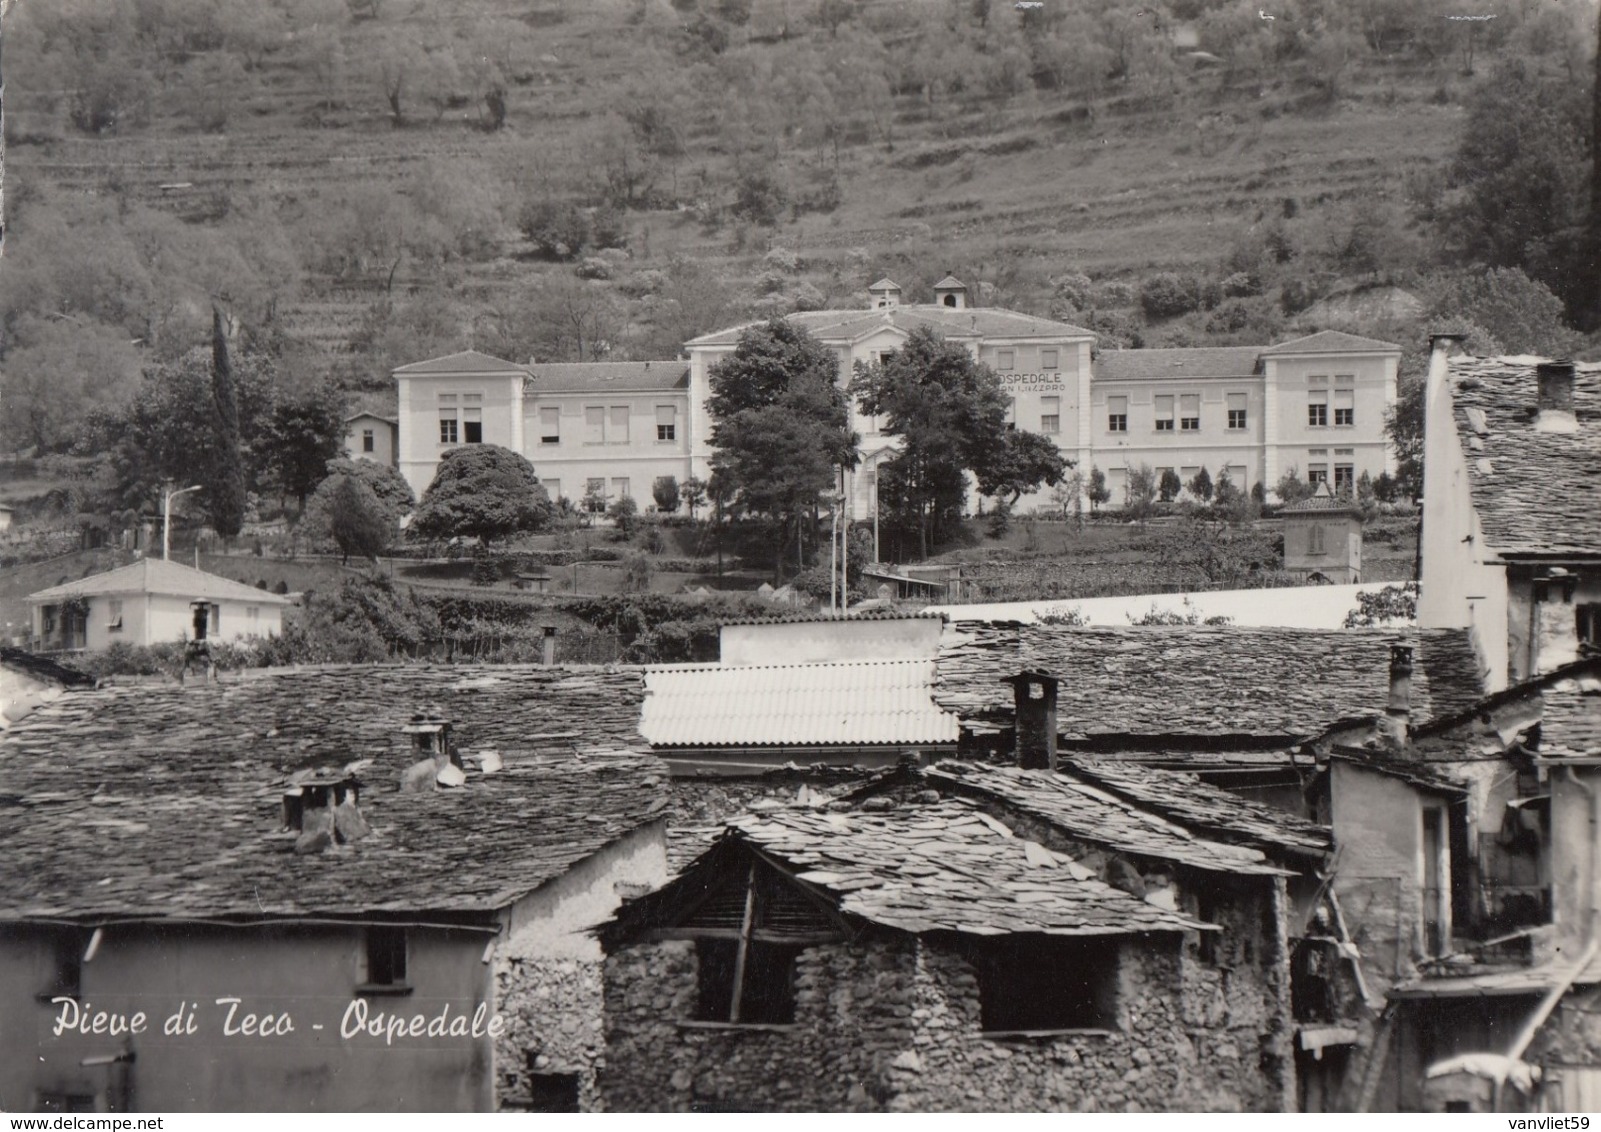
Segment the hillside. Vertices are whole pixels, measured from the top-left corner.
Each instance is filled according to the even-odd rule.
[[[529,201],[624,205],[618,222],[630,259],[584,272],[602,278],[578,292],[592,322],[587,350],[651,356],[718,321],[802,305],[854,304],[867,282],[889,273],[911,292],[953,269],[981,288],[983,301],[1050,313],[1062,274],[1133,284],[1157,269],[1228,275],[1274,230],[1290,229],[1305,276],[1321,291],[1353,275],[1331,253],[1361,217],[1393,225],[1384,263],[1356,265],[1404,272],[1429,258],[1408,197],[1456,146],[1469,78],[1453,56],[1425,58],[1410,39],[1381,51],[1345,36],[1335,76],[1317,47],[1252,65],[1177,46],[1169,34],[1144,33],[1145,68],[1086,89],[1029,78],[1010,9],[925,3],[849,3],[832,33],[821,16],[831,4],[748,4],[725,24],[688,4],[659,2],[330,4],[309,0],[262,5],[278,20],[254,42],[227,30],[237,6],[218,0],[214,40],[161,45],[163,65],[97,132],[84,129],[85,88],[58,88],[68,38],[34,7],[18,5],[7,38],[11,230],[7,258],[25,278],[52,225],[150,227],[129,237],[144,298],[87,314],[143,333],[143,347],[172,350],[195,339],[206,296],[226,291],[295,348],[306,367],[378,389],[395,360],[462,345],[576,358],[586,346],[550,308],[571,302],[572,265],[543,260],[517,227]],[[504,54],[504,125],[490,131],[471,71],[487,34]],[[940,83],[909,70],[935,45],[946,53],[927,67],[1019,66],[1025,74]],[[17,343],[34,302],[9,292],[4,313]],[[1284,322],[1271,293],[1249,312],[1257,334]],[[860,68],[878,58],[891,69],[884,89],[860,84]],[[718,53],[695,48],[708,25],[730,41]],[[403,115],[388,100],[399,73],[408,76]],[[1115,288],[1092,301],[1103,310],[1130,306]],[[767,178],[774,206],[744,199]],[[187,221],[174,232],[144,211]]]

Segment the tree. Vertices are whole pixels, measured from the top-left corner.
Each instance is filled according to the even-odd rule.
[[[1069,465],[1053,441],[1041,434],[1020,430],[1004,432],[1001,445],[986,454],[986,459],[977,470],[979,491],[985,495],[1001,497],[1008,507],[1014,506],[1022,494],[1037,490],[1042,484],[1054,486],[1060,483]]]
[[[1111,500],[1111,493],[1107,485],[1105,474],[1099,468],[1091,468],[1088,495],[1091,505],[1092,513]]]
[[[264,424],[260,444],[264,469],[275,479],[281,490],[296,497],[299,507],[304,510],[308,495],[327,474],[328,462],[338,456],[342,446],[344,429],[342,400],[334,389],[323,389],[277,402]]]
[[[346,565],[352,553],[375,561],[395,534],[395,526],[386,508],[362,479],[354,475],[335,475],[327,478],[318,489],[318,494],[326,496],[320,502],[328,534],[340,551]]]
[[[1567,356],[1578,344],[1578,336],[1565,324],[1563,302],[1552,290],[1517,267],[1461,272],[1435,284],[1429,311],[1432,328],[1449,321],[1465,322],[1494,340],[1496,347],[1511,353]]]
[[[684,504],[688,507],[691,520],[695,518],[697,508],[704,503],[708,497],[707,486],[705,482],[695,477],[690,477],[683,482],[681,489],[681,493]]]
[[[1282,504],[1294,504],[1311,496],[1315,489],[1299,476],[1298,468],[1291,466],[1281,477],[1273,489]]]
[[[424,493],[410,529],[425,538],[477,537],[486,548],[492,539],[538,530],[552,518],[553,508],[532,464],[519,454],[497,445],[477,444],[452,449],[442,456],[433,481]]]
[[[327,462],[326,471],[328,477],[341,475],[352,476],[362,481],[373,493],[390,517],[391,526],[397,525],[401,517],[411,512],[416,506],[415,496],[408,482],[398,471],[387,465],[361,459],[336,458]]]
[[[1153,469],[1148,465],[1142,464],[1129,470],[1127,484],[1127,494],[1124,511],[1127,516],[1137,522],[1142,522],[1151,514],[1154,502],[1157,497],[1157,479]]]
[[[856,438],[850,429],[845,395],[836,382],[838,364],[833,353],[814,337],[781,318],[744,330],[734,351],[711,368],[708,408],[712,418],[713,471],[735,510],[767,517],[778,529],[775,552],[780,558],[792,532],[799,568],[804,566],[806,532],[825,495],[835,486],[836,468],[854,466]]]
[[[1214,486],[1208,471],[1202,466],[1187,485],[1192,495],[1204,502],[1212,500],[1214,492]]]
[[[213,394],[217,443],[209,473],[204,479],[207,510],[213,527],[225,539],[234,538],[242,528],[246,503],[246,490],[239,402],[233,376],[231,353],[231,340],[237,331],[237,322],[218,305],[213,304]]]
[[[1052,501],[1062,509],[1064,521],[1070,518],[1078,530],[1082,530],[1083,522],[1083,504],[1086,487],[1085,478],[1081,471],[1074,470],[1065,476],[1052,492]]]
[[[1419,590],[1417,581],[1387,586],[1377,591],[1357,593],[1357,607],[1349,611],[1343,623],[1345,628],[1373,628],[1415,621],[1417,600]]]
[[[1172,468],[1164,468],[1158,484],[1159,499],[1163,502],[1170,502],[1176,498],[1183,488],[1183,484],[1178,475]]]
[[[639,507],[635,500],[630,495],[621,495],[607,508],[606,515],[612,520],[619,535],[625,538],[630,537],[638,524]]]
[[[137,386],[141,359],[137,348],[129,344],[126,333],[87,318],[45,319],[27,315],[13,324],[12,339],[5,353],[4,384],[4,413],[0,415],[0,434],[12,448],[35,447],[41,452],[64,451],[80,436],[94,407],[121,404]]]
[[[652,493],[658,511],[667,514],[675,513],[679,508],[681,500],[681,491],[676,477],[669,475],[656,478],[653,484]]]
[[[1451,167],[1451,183],[1461,191],[1445,229],[1459,238],[1468,257],[1493,267],[1519,267],[1560,294],[1574,318],[1593,318],[1590,306],[1596,287],[1584,237],[1591,197],[1590,107],[1582,84],[1565,75],[1542,73],[1539,59],[1519,56],[1506,60],[1471,95],[1461,143]]]
[[[918,328],[900,349],[872,366],[859,366],[850,386],[864,412],[885,417],[885,431],[901,438],[900,454],[883,464],[879,504],[917,528],[921,556],[927,557],[931,541],[960,516],[965,502],[967,472],[974,472],[982,485],[1010,490],[1036,486],[1048,474],[1060,479],[1061,469],[1040,467],[1041,444],[1009,439],[1005,418],[1009,401],[997,377],[962,345],[948,342],[928,328]],[[1024,474],[1041,474],[1028,485]]]

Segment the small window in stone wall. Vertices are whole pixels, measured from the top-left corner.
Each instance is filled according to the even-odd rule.
[[[983,939],[969,945],[966,956],[974,968],[979,984],[982,1030],[989,1034],[1027,1033],[1073,1030],[1116,1030],[1119,945],[1113,940],[1015,936]]]
[[[746,947],[741,971],[740,941],[731,939],[702,939],[697,941],[698,981],[697,1020],[741,1024],[789,1024],[795,1020],[795,965],[802,946],[751,940]]]
[[[407,942],[405,928],[376,926],[368,929],[366,935],[366,983],[363,989],[376,991],[383,990],[402,992],[409,989],[407,981]]]
[[[574,1073],[539,1073],[530,1071],[527,1075],[529,1097],[526,1111],[542,1113],[576,1113],[580,1111],[580,1088],[578,1075]],[[529,1062],[533,1062],[535,1055],[530,1051]]]

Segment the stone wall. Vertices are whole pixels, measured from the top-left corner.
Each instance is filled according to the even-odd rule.
[[[1279,1110],[1286,1096],[1285,1034],[1271,992],[1200,971],[1178,936],[1131,937],[1121,948],[1115,1029],[1016,1039],[983,1038],[979,989],[974,970],[953,946],[896,938],[810,948],[798,960],[795,1026],[777,1028],[684,1026],[695,1007],[696,961],[693,943],[679,941],[636,945],[618,950],[606,960],[607,1058],[601,1077],[602,1104],[610,1110],[1036,1111]]]
[[[581,1110],[593,1111],[600,1101],[595,1077],[604,1057],[601,963],[596,959],[527,957],[513,956],[496,963],[496,1000],[506,1027],[496,1045],[497,1110],[522,1111],[531,1107],[531,1074],[572,1074],[578,1078],[578,1099]]]

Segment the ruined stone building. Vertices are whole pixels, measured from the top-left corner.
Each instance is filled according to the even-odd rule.
[[[0,842],[6,846],[7,881],[0,889],[0,1103],[6,1110],[483,1110],[589,1106],[601,1047],[599,949],[586,929],[610,915],[621,899],[665,880],[666,769],[636,737],[642,678],[637,670],[337,666],[259,675],[198,687],[114,688],[69,693],[39,707],[0,738]],[[83,1028],[54,1034],[66,998],[82,1006]],[[120,1029],[90,1027],[92,1011],[124,1019]],[[397,1037],[386,1020],[427,1023]]]
[[[817,793],[739,818],[673,881],[655,894],[627,903],[601,934],[606,948],[607,1058],[600,1091],[610,1109],[1033,1110],[1290,1110],[1297,1104],[1290,955],[1294,886],[1303,886],[1329,846],[1320,828],[1169,771],[1058,765],[1049,728],[1028,727],[1019,743],[1025,767],[909,761],[833,798]],[[1054,705],[1054,681],[1026,673],[1018,692],[1043,713]]]

